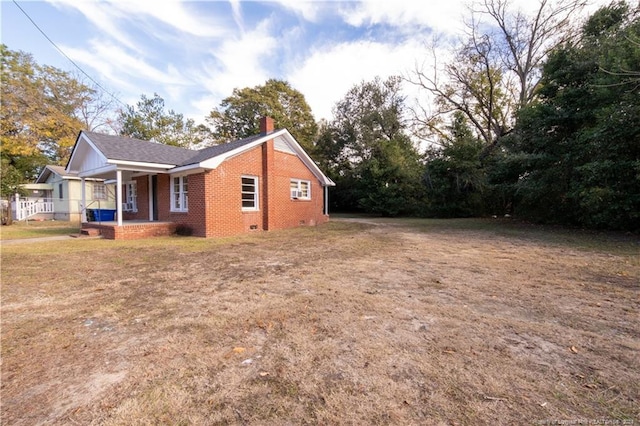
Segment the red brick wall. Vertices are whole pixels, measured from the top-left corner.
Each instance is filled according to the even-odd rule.
[[[264,229],[263,210],[264,206],[263,191],[262,148],[257,147],[224,162],[217,168],[206,175],[207,187],[207,221],[208,225],[206,237],[232,235],[251,231],[253,226],[258,230]],[[243,175],[258,176],[259,206],[259,211],[242,211],[241,196],[241,179]]]
[[[157,177],[156,189],[157,193],[158,213],[158,221],[170,221],[170,176],[166,174],[158,174]]]
[[[273,229],[280,229],[304,225],[315,225],[327,222],[329,217],[323,214],[324,200],[324,189],[318,180],[297,156],[275,150],[274,174],[275,186],[271,199],[275,206],[274,217],[271,223]],[[290,179],[297,179],[311,181],[311,200],[305,200],[299,199],[293,201],[290,197]]]

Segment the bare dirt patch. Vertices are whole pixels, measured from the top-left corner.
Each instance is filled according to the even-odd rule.
[[[640,330],[639,326],[640,254],[638,238],[578,233],[494,222],[470,221],[367,220],[374,223],[335,221],[324,226],[266,233],[215,241],[182,237],[126,242],[96,240],[55,242],[2,247],[2,423],[16,425],[49,424],[458,424],[539,424],[556,421],[615,421],[622,425],[640,421]]]

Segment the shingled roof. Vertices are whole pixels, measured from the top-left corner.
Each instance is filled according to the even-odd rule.
[[[126,137],[120,136],[108,135],[92,132],[83,132],[107,159],[176,165],[181,164],[194,156],[195,151],[183,148]]]
[[[167,164],[182,166],[199,163],[250,143],[266,135],[261,134],[223,144],[213,146],[198,150],[193,150],[121,136],[108,135],[92,132],[84,132],[107,159],[140,162]]]
[[[199,163],[208,159],[212,158],[248,144],[264,136],[264,134],[260,134],[231,142],[208,147],[198,151],[193,151],[195,154],[185,162],[180,165],[186,165]]]
[[[55,165],[46,165],[41,172],[34,183],[45,183],[51,173],[54,173],[64,178],[79,179],[77,173],[68,173],[65,168],[66,167]]]

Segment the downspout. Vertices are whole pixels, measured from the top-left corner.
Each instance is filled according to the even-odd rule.
[[[328,187],[326,184],[324,187],[324,214],[327,216],[329,216],[329,208],[328,195],[329,197]]]

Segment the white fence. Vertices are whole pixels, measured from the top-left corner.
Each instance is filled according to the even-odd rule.
[[[15,213],[14,219],[18,221],[25,220],[38,214],[54,213],[54,204],[52,201],[21,199],[16,195],[12,208]]]

